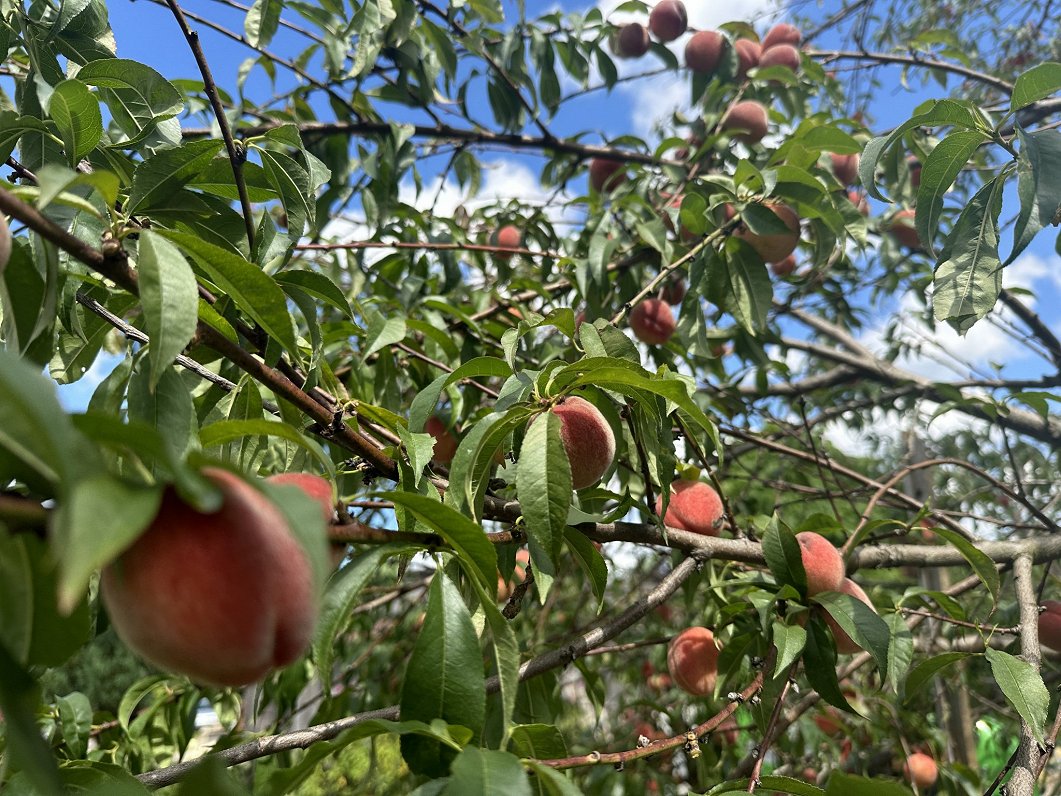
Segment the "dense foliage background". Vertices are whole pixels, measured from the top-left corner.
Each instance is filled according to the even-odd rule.
[[[1039,646],[1039,605],[1057,594],[1059,398],[1057,223],[1061,206],[1061,46],[1052,2],[848,2],[721,10],[690,2],[690,26],[757,40],[782,18],[803,30],[802,66],[753,68],[744,78],[730,46],[714,76],[685,69],[684,38],[633,60],[614,57],[619,26],[648,18],[649,4],[388,1],[0,2],[0,210],[14,237],[0,284],[0,788],[7,792],[370,793],[908,793],[902,762],[920,750],[940,763],[936,794],[1061,793],[1056,763],[1058,655]],[[99,573],[145,530],[170,484],[194,506],[216,506],[217,492],[199,473],[213,462],[252,478],[286,471],[322,473],[335,486],[341,511],[325,531],[304,498],[282,490],[268,493],[311,545],[327,536],[334,555],[309,654],[245,690],[208,688],[144,664],[119,641],[99,597]],[[574,492],[557,422],[528,423],[561,398],[576,393],[599,407],[618,441],[615,461],[599,484]],[[711,482],[723,497],[726,527],[718,538],[663,527],[655,501],[679,476]],[[811,530],[835,543],[880,616],[834,592],[811,598],[794,533]],[[714,695],[690,697],[668,673],[667,642],[687,626],[710,626],[722,649]],[[772,272],[748,238],[787,232],[763,201],[786,203],[802,219],[796,271]],[[677,329],[662,345],[632,336],[628,316],[641,300],[662,295],[675,304]],[[769,134],[750,143],[726,129],[726,111],[748,99],[769,107]],[[625,180],[591,189],[586,176],[593,159],[620,164]],[[460,443],[451,462],[440,464],[432,416]],[[838,658],[826,614],[866,651]],[[861,154],[857,184],[844,184],[832,155]],[[519,229],[517,246],[499,237],[508,224]]]

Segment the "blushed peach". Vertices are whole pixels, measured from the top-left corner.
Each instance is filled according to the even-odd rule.
[[[839,591],[845,576],[845,566],[839,551],[824,537],[814,532],[805,531],[795,535],[801,549],[801,555],[807,579],[807,595],[811,596],[826,591]]]
[[[720,496],[711,486],[703,482],[681,479],[671,484],[672,492],[664,521],[667,526],[707,536],[717,536],[720,530],[724,511]],[[656,514],[662,513],[663,498],[661,494],[656,501]]]
[[[631,327],[638,339],[649,344],[658,345],[666,343],[672,336],[676,328],[676,323],[673,312],[667,302],[660,299],[649,298],[643,300],[636,305],[631,312],[629,322]]]
[[[719,651],[712,631],[703,627],[691,627],[684,630],[671,640],[668,649],[668,669],[673,680],[682,690],[694,696],[705,696],[713,693],[717,680],[717,671]]]

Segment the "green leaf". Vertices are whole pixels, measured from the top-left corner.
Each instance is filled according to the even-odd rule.
[[[369,316],[368,327],[362,350],[362,358],[366,359],[373,354],[388,346],[402,341],[406,335],[406,321],[404,317],[393,315],[386,317],[374,311]]]
[[[192,234],[172,231],[160,232],[194,257],[196,262],[209,278],[230,296],[241,309],[245,312],[288,352],[297,356],[297,344],[291,316],[288,310],[284,293],[273,279],[247,260],[225,249],[207,242]]]
[[[72,610],[85,594],[92,573],[115,558],[139,536],[157,514],[162,495],[162,487],[133,485],[103,473],[77,481],[70,490],[69,497],[58,508],[56,514],[56,551],[59,562],[59,608],[65,612]]]
[[[780,523],[775,513],[771,519],[763,535],[762,548],[767,565],[779,585],[792,585],[801,595],[806,593],[807,581],[802,559],[802,552],[798,541],[792,531]]]
[[[597,612],[602,611],[608,578],[608,572],[607,565],[601,553],[590,539],[577,530],[567,526],[564,531],[564,538],[576,561],[588,579],[592,591],[597,600]]]
[[[539,793],[549,796],[583,796],[583,792],[565,773],[529,760],[528,767],[536,776]]]
[[[938,265],[934,275],[933,308],[936,321],[948,321],[957,332],[963,334],[994,308],[1002,285],[1001,264],[998,251],[999,235],[998,220],[1001,210],[1004,179],[999,176],[983,186],[962,211],[949,236],[943,255],[946,259]]]
[[[959,533],[947,527],[939,526],[932,531],[956,548],[972,567],[974,571],[991,593],[993,601],[997,605],[1000,588],[1000,579],[997,568],[991,558],[979,550]]]
[[[911,792],[909,788],[896,782],[877,778],[872,779],[865,777],[847,774],[834,767],[829,775],[825,796],[851,796],[856,793],[860,796],[910,796]]]
[[[485,681],[481,651],[471,616],[459,591],[440,568],[432,580],[425,619],[405,670],[401,692],[400,707],[403,720],[429,721],[439,719],[471,729],[475,738],[481,732],[485,718]],[[445,775],[454,756],[453,751],[436,741],[412,736],[402,736],[401,745],[403,758],[414,773],[437,777]]]
[[[23,771],[40,793],[51,794],[63,792],[55,760],[37,725],[37,712],[40,701],[40,695],[36,682],[18,663],[4,645],[0,642],[0,711],[4,713],[6,751],[15,765]]]
[[[480,582],[486,592],[496,598],[497,578],[497,561],[495,549],[483,533],[482,527],[468,517],[451,507],[426,496],[405,492],[388,492],[379,496],[411,512],[424,524],[440,535],[454,550],[467,571]]]
[[[318,442],[286,423],[260,419],[235,419],[218,421],[202,427],[199,433],[199,440],[204,448],[224,445],[239,439],[252,436],[274,436],[291,442],[305,450],[319,462],[330,480],[334,481],[336,477],[334,463],[331,458]]]
[[[116,123],[127,136],[127,140],[114,142],[114,146],[125,148],[136,146],[154,132],[160,123],[175,117],[185,108],[181,93],[155,70],[141,63],[129,59],[107,58],[92,61],[81,67],[76,76],[81,82],[98,87]]]
[[[989,138],[984,132],[963,130],[950,134],[935,147],[924,162],[921,180],[917,195],[916,227],[920,240],[930,252],[934,253],[933,240],[943,208],[943,197],[981,144]]]
[[[710,282],[716,289],[712,291],[720,303],[750,335],[764,328],[773,296],[773,287],[765,264],[749,245],[739,242],[727,246],[727,256],[717,259],[717,267],[710,272]]]
[[[889,647],[887,683],[895,693],[904,696],[904,690],[914,654],[914,643],[913,636],[901,613],[896,612],[889,615],[886,620],[890,630],[891,635]]]
[[[275,279],[283,289],[287,285],[292,285],[325,302],[337,309],[348,319],[353,319],[353,313],[348,299],[341,289],[325,275],[315,271],[299,270],[287,270],[275,275]]]
[[[34,590],[32,566],[28,549],[15,538],[5,535],[0,537],[0,644],[20,663],[27,662],[33,634],[33,598]]]
[[[1016,79],[1011,97],[1011,111],[1016,111],[1027,106],[1052,95],[1061,89],[1061,63],[1053,62],[1048,62],[1037,65],[1021,75]]]
[[[529,781],[518,757],[503,751],[479,749],[473,746],[465,748],[452,763],[450,780],[444,792],[448,796],[466,796],[472,794],[487,796],[531,796],[532,792]]]
[[[808,624],[807,644],[804,653],[804,671],[811,686],[826,702],[849,713],[855,712],[844,696],[838,683],[835,648],[829,637],[829,633],[823,621],[817,616],[812,615]]]
[[[906,679],[905,689],[907,702],[914,697],[921,688],[944,669],[963,659],[970,657],[973,653],[961,652],[945,652],[922,661],[912,669]]]
[[[1050,700],[1050,695],[1040,673],[1033,665],[1005,652],[988,647],[984,653],[991,667],[992,673],[996,682],[1009,702],[1028,726],[1037,742],[1043,744],[1046,715]]]
[[[510,744],[513,752],[524,758],[554,759],[568,756],[568,748],[562,733],[556,726],[545,724],[524,724],[513,727],[510,738]]]
[[[141,303],[144,311],[145,324],[151,341],[148,353],[150,366],[150,387],[154,390],[165,371],[190,342],[197,326],[198,290],[194,273],[178,248],[168,241],[148,229],[141,233],[138,251],[138,264]]]
[[[254,5],[248,10],[244,24],[244,30],[247,41],[252,47],[259,48],[267,47],[278,29],[283,4],[282,0],[255,0]]]
[[[179,190],[192,181],[208,167],[223,148],[223,142],[218,140],[188,141],[180,146],[162,150],[138,163],[134,172],[129,198],[124,208],[125,212],[131,215],[135,213],[149,213],[152,209],[167,206],[166,202]]]
[[[49,115],[58,127],[71,168],[75,168],[83,157],[93,150],[101,141],[103,133],[102,115],[100,110],[99,103],[83,82],[69,79],[61,82],[55,86],[48,105]]]
[[[794,796],[823,796],[826,792],[815,785],[789,777],[773,775],[760,776],[757,790],[781,794],[790,794]],[[704,796],[723,796],[723,794],[732,794],[747,793],[749,782],[748,778],[723,782],[711,788]],[[852,794],[857,792],[852,790]]]
[[[536,417],[529,425],[523,440],[517,464],[516,480],[517,496],[521,505],[528,535],[540,546],[555,566],[558,561],[572,495],[572,482],[571,469],[560,433],[561,421],[550,411]]]
[[[888,661],[890,632],[887,624],[877,613],[859,599],[848,594],[836,592],[825,592],[815,596],[814,600],[824,607],[845,633],[859,646],[872,654],[880,672],[884,673],[888,672]]]
[[[806,629],[798,625],[788,625],[776,620],[772,623],[773,631],[773,642],[777,649],[777,657],[776,672],[783,674],[798,658],[802,653],[806,645],[807,635]]]
[[[1061,182],[1057,175],[1061,174],[1061,134],[1056,130],[1042,130],[1029,133],[1018,126],[1017,133],[1022,145],[1017,160],[1018,190],[1020,209],[1014,228],[1014,246],[1005,264],[1011,263],[1027,247],[1038,232],[1053,222],[1054,217],[1061,206]]]

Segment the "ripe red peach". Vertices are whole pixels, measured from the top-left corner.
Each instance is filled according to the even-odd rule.
[[[691,627],[684,630],[671,640],[668,649],[668,669],[673,680],[682,690],[694,696],[706,696],[713,692],[716,684],[719,650],[712,631],[703,627]]]
[[[1042,603],[1044,608],[1038,619],[1038,631],[1040,643],[1047,648],[1057,651],[1061,651],[1061,602],[1051,600],[1047,600]]]
[[[914,752],[907,759],[904,765],[904,775],[907,780],[921,789],[927,789],[934,785],[938,778],[938,767],[936,761],[930,756],[921,752]]]
[[[912,209],[903,209],[896,213],[892,218],[885,229],[900,245],[914,251],[918,251],[922,249],[921,241],[915,226],[916,211]]]
[[[643,56],[648,50],[650,46],[649,30],[639,23],[631,23],[622,26],[617,33],[613,42],[613,51],[619,58],[637,58]]]
[[[522,243],[522,234],[518,227],[511,225],[505,225],[498,229],[492,236],[491,245],[504,249],[517,249],[521,247]],[[500,251],[496,251],[491,254],[496,260],[509,261],[513,255],[513,252]]]
[[[676,328],[676,323],[673,312],[667,302],[660,299],[648,298],[638,303],[630,313],[629,323],[636,336],[645,343],[656,345],[665,344],[672,336]]]
[[[771,272],[776,276],[784,278],[789,276],[795,271],[797,264],[795,254],[789,254],[786,258],[775,263],[771,263],[770,268]]]
[[[788,44],[777,44],[764,49],[759,59],[759,66],[763,68],[774,66],[780,66],[797,73],[801,66],[801,57],[798,49]]]
[[[826,623],[833,633],[838,654],[852,654],[862,649],[840,626],[827,612],[824,617]],[[863,589],[851,579],[845,577],[841,583],[839,591],[849,595],[863,602],[875,613],[877,612],[870,599]]]
[[[870,211],[869,204],[866,195],[856,190],[852,190],[847,193],[847,198],[858,210],[863,216],[868,216]]]
[[[649,28],[652,34],[661,42],[670,42],[680,37],[686,31],[688,24],[687,12],[684,3],[679,0],[662,0],[650,11],[649,22]]]
[[[758,43],[748,39],[739,39],[734,42],[734,47],[738,60],[738,67],[737,74],[738,78],[744,78],[749,70],[759,65],[761,53],[761,47]]]
[[[208,468],[201,473],[222,492],[220,509],[206,515],[185,502],[172,487],[166,490],[157,515],[144,533],[102,572],[102,599],[118,635],[138,654],[163,669],[183,674],[198,682],[220,686],[241,686],[261,680],[270,670],[290,664],[302,655],[312,638],[318,610],[317,590],[308,556],[291,531],[281,511],[249,483],[227,470]]]
[[[766,108],[760,103],[754,100],[743,100],[733,105],[722,118],[720,125],[721,130],[733,133],[735,138],[746,144],[758,143],[765,136],[768,130],[768,116]]]
[[[669,304],[674,305],[681,304],[687,292],[687,283],[683,276],[680,274],[673,274],[664,284],[661,291],[661,298]]]
[[[590,161],[589,170],[589,179],[591,187],[598,192],[610,191],[622,184],[626,179],[626,175],[622,170],[624,165],[620,161],[601,158],[594,158]]]
[[[778,203],[769,203],[765,205],[789,228],[790,233],[777,233],[760,235],[753,232],[743,225],[733,234],[746,241],[760,256],[766,263],[776,263],[783,260],[794,252],[798,244],[800,235],[800,221],[798,215],[788,206]],[[727,216],[731,216],[733,212],[731,207],[727,206]]]
[[[724,512],[722,502],[717,492],[709,485],[700,481],[692,481],[681,479],[671,484],[672,492],[663,523],[669,527],[709,536],[718,536]],[[663,499],[661,494],[656,501],[656,513],[661,514]]]
[[[845,566],[839,551],[824,537],[814,532],[807,531],[796,534],[796,538],[801,548],[801,555],[807,579],[807,596],[813,596],[821,592],[839,590],[845,575]]]
[[[437,416],[431,416],[425,424],[425,432],[431,434],[435,440],[432,460],[435,464],[448,465],[453,459],[458,447],[458,440],[446,426],[442,419]]]
[[[786,44],[794,47],[798,47],[802,39],[802,35],[799,29],[791,24],[783,23],[779,23],[772,28],[762,39],[762,46],[764,50],[771,47],[782,44]]]
[[[315,474],[290,472],[292,473],[280,473],[268,477],[266,481],[276,484],[297,486],[309,497],[315,500],[320,506],[325,523],[331,523],[335,513],[335,502],[331,482]]]
[[[726,39],[720,32],[713,30],[698,31],[688,41],[685,50],[685,61],[687,66],[691,71],[702,74],[712,74],[717,70],[726,47]]]
[[[858,178],[859,155],[856,153],[846,155],[842,154],[830,153],[830,158],[833,171],[838,181],[845,186],[855,184]]]
[[[570,463],[573,489],[582,489],[597,483],[610,467],[615,457],[615,440],[613,431],[602,413],[590,402],[578,396],[568,396],[550,410],[561,422],[561,438]]]

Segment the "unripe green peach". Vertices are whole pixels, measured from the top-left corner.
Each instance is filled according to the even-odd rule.
[[[1038,631],[1040,644],[1055,651],[1061,651],[1061,602],[1046,599],[1043,603],[1044,610],[1040,614],[1038,620]]]
[[[709,485],[703,482],[681,479],[671,484],[672,492],[663,523],[669,527],[709,536],[719,536],[724,512],[722,502],[717,492]],[[662,513],[663,501],[662,495],[656,499],[656,514]]]
[[[615,457],[615,440],[613,431],[602,413],[590,402],[578,396],[568,396],[550,410],[561,422],[560,432],[562,441],[570,463],[573,489],[582,489],[597,483],[610,467]]]
[[[686,31],[688,24],[687,12],[684,3],[679,0],[662,0],[651,10],[649,18],[649,28],[654,36],[661,42],[670,42],[680,37]]]
[[[862,649],[840,626],[827,612],[824,617],[826,623],[833,633],[838,654],[852,654]],[[870,599],[863,589],[851,579],[845,577],[842,581],[838,591],[849,595],[863,602],[875,613],[877,612]]]
[[[626,180],[626,175],[622,170],[624,165],[620,161],[601,158],[594,158],[590,161],[589,172],[589,179],[591,187],[598,192],[612,191]]]
[[[331,483],[320,476],[310,473],[302,473],[293,472],[271,475],[266,480],[271,483],[297,486],[309,497],[315,500],[320,506],[325,523],[330,523],[333,519],[335,512],[335,505]]]
[[[717,680],[719,650],[711,630],[703,627],[691,627],[684,630],[671,640],[668,649],[668,670],[673,680],[682,690],[694,696],[709,696],[714,690]]]
[[[137,653],[163,669],[187,675],[195,681],[218,686],[241,686],[261,680],[270,670],[290,664],[303,654],[313,635],[319,606],[310,561],[278,508],[242,478],[222,469],[208,468],[202,472],[222,492],[222,505],[216,512],[204,515],[188,504],[171,488],[165,491],[158,513],[146,531],[115,561],[103,570],[101,589],[103,602],[120,637]]]
[[[927,789],[934,785],[938,778],[938,767],[936,761],[930,756],[921,752],[914,752],[907,759],[904,765],[904,775],[907,780],[921,789]]]
[[[717,70],[725,50],[726,40],[722,34],[714,30],[706,30],[695,33],[686,44],[685,53],[685,61],[687,66],[691,71],[701,74],[714,74]]]
[[[458,441],[439,416],[432,416],[425,422],[425,432],[431,434],[435,440],[432,461],[437,464],[446,465],[452,461],[458,448]]]
[[[799,29],[792,25],[785,23],[779,23],[772,28],[762,39],[762,46],[764,50],[777,45],[787,44],[797,48],[801,42],[802,35]]]
[[[619,58],[637,58],[643,56],[648,50],[650,46],[649,30],[639,23],[632,23],[621,26],[613,41],[613,51]]]
[[[672,336],[676,328],[676,322],[670,306],[664,301],[660,299],[649,298],[643,300],[636,305],[631,312],[629,322],[631,328],[639,339],[647,344],[658,345],[665,344]]]
[[[839,551],[824,537],[814,532],[807,531],[796,534],[796,538],[801,548],[801,555],[807,581],[807,595],[811,596],[826,591],[839,591],[845,576],[845,566]]]
[[[754,100],[743,100],[733,105],[723,117],[720,123],[720,129],[734,134],[735,138],[749,145],[761,141],[768,131],[768,115],[765,107],[760,103]]]

